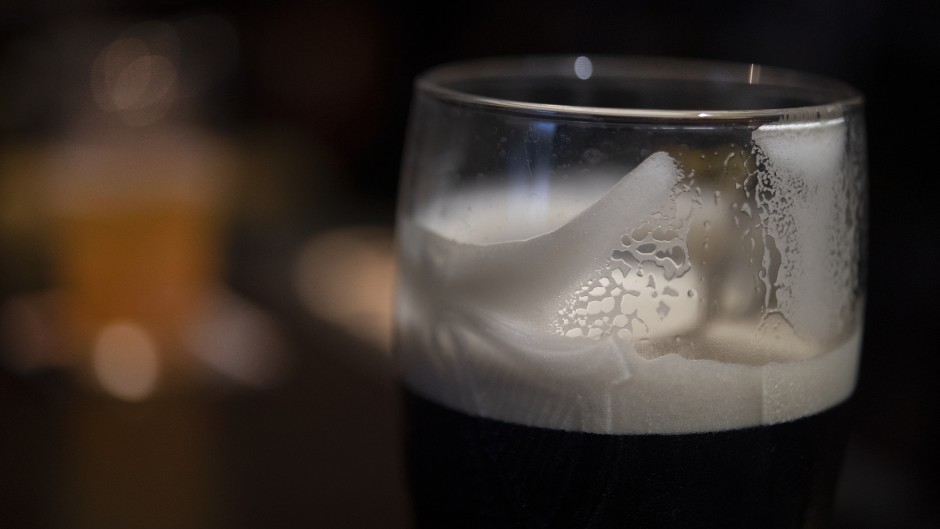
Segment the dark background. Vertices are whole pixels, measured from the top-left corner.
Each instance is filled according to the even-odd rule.
[[[610,2],[512,1],[399,2],[209,2],[159,1],[60,3],[49,1],[0,3],[0,140],[5,145],[41,145],[64,134],[76,106],[74,95],[88,86],[73,79],[83,60],[63,34],[108,38],[126,24],[208,15],[224,21],[235,34],[235,55],[206,54],[204,66],[225,62],[210,86],[191,102],[193,121],[205,130],[229,139],[254,162],[244,169],[226,248],[223,282],[278,320],[292,364],[286,375],[262,389],[213,391],[133,404],[113,403],[77,390],[60,369],[0,370],[0,451],[0,527],[117,527],[126,526],[225,527],[406,527],[410,516],[402,487],[397,398],[382,347],[303,309],[289,281],[291,261],[314,235],[348,227],[366,227],[370,242],[388,244],[412,80],[417,73],[439,63],[484,56],[533,53],[665,55],[723,59],[793,68],[837,77],[858,87],[866,95],[870,170],[870,215],[867,318],[857,404],[858,413],[836,510],[837,529],[940,528],[936,407],[940,366],[935,307],[940,291],[940,253],[935,232],[936,76],[940,59],[939,19],[925,1],[849,0],[776,2],[663,0]],[[6,247],[0,267],[5,297],[47,284],[41,257],[25,258]],[[93,440],[83,450],[84,471],[62,478],[63,440],[76,415],[94,426],[77,428]],[[170,471],[182,454],[214,453],[213,468]],[[190,444],[179,431],[194,424],[211,431]],[[137,519],[157,504],[161,511],[148,522]],[[150,474],[168,482],[147,485]],[[122,514],[116,503],[135,505]]]

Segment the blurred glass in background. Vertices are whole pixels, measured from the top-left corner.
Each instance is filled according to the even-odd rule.
[[[238,156],[230,140],[211,131],[189,107],[212,86],[211,66],[232,66],[237,44],[233,30],[222,18],[205,16],[182,19],[177,28],[165,22],[144,22],[108,30],[86,26],[66,29],[64,45],[75,46],[76,63],[91,55],[88,86],[69,86],[74,93],[90,92],[91,98],[78,99],[57,129],[33,148],[28,166],[11,170],[8,177],[22,190],[4,196],[15,216],[7,220],[10,232],[24,228],[46,262],[45,288],[9,300],[3,313],[10,367],[22,373],[53,366],[67,368],[83,383],[128,401],[140,400],[172,386],[191,382],[207,367],[242,383],[261,383],[273,374],[276,350],[268,345],[271,332],[259,314],[243,304],[223,285],[226,242],[233,212],[232,195],[237,185]],[[222,56],[204,66],[188,66],[201,75],[187,76],[181,57],[212,45]],[[115,37],[104,45],[86,44],[106,35]],[[185,38],[201,37],[200,44]]]
[[[373,12],[353,3],[350,7],[300,8],[326,10],[300,19],[323,21],[315,32],[291,31],[292,12],[279,13],[248,38],[226,14],[208,9],[154,16],[89,16],[46,19],[3,35],[0,66],[5,73],[0,91],[0,456],[0,527],[96,528],[329,527],[404,526],[407,519],[397,464],[397,408],[388,364],[388,326],[393,264],[386,210],[370,211],[342,186],[343,164],[369,126],[374,109],[360,104],[375,80],[378,42],[368,35]],[[302,112],[306,119],[258,119],[241,77],[254,64],[280,109],[262,116]],[[377,508],[355,510],[356,497]],[[337,19],[366,32],[343,30]],[[296,42],[284,47],[281,31]],[[256,39],[246,55],[244,39]]]

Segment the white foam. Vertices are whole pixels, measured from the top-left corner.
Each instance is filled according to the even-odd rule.
[[[512,210],[526,202],[529,197],[519,197],[518,202],[508,202],[491,192],[472,193],[433,206],[412,225],[405,220],[400,233],[406,261],[420,268],[427,267],[420,275],[426,282],[410,286],[421,291],[432,290],[424,301],[433,304],[438,293],[450,292],[447,303],[461,303],[480,309],[489,309],[512,319],[549,330],[560,298],[580,285],[585,272],[605,268],[609,259],[610,249],[616,247],[626,228],[637,224],[669,201],[674,186],[681,175],[670,157],[662,152],[651,156],[627,176],[619,180],[604,196],[583,210],[586,199],[576,186],[556,191],[556,199],[563,214],[546,219],[531,217],[528,223],[519,218],[512,231],[524,237],[500,237],[504,225],[489,224],[493,209],[489,207],[466,208],[465,203],[502,204],[505,210]],[[491,231],[467,230],[465,226],[481,226],[485,224],[494,227]],[[595,182],[586,186],[593,193],[606,186]],[[618,222],[605,222],[601,219],[618,219]],[[463,238],[454,234],[464,232]]]
[[[777,241],[778,247],[788,247],[789,251],[781,253],[779,301],[780,309],[800,335],[809,340],[823,340],[847,325],[846,314],[850,314],[857,288],[856,264],[860,249],[859,241],[855,235],[859,201],[857,179],[845,169],[846,127],[844,120],[838,119],[811,126],[804,124],[776,124],[761,126],[753,135],[753,141],[761,151],[759,155],[767,165],[763,178],[759,179],[758,195],[766,231]]]
[[[820,342],[790,331],[783,315],[772,327],[765,318],[707,319],[708,297],[700,271],[688,258],[679,263],[657,257],[641,247],[653,239],[631,242],[641,257],[630,266],[612,257],[612,251],[623,250],[633,229],[653,220],[675,228],[672,240],[656,239],[667,247],[684,248],[694,208],[675,206],[683,175],[669,155],[657,152],[612,186],[610,178],[552,189],[552,216],[516,215],[512,232],[504,235],[500,227],[518,204],[494,191],[474,190],[433,204],[414,220],[403,219],[399,226],[402,264],[397,305],[399,347],[397,351],[402,376],[411,389],[435,401],[470,414],[535,426],[604,433],[670,433],[720,430],[785,421],[821,411],[845,399],[854,388],[859,341],[857,330]]]

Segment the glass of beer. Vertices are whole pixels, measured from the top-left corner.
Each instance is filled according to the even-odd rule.
[[[395,359],[406,401],[407,473],[418,528],[820,528],[828,525],[850,422],[846,421],[857,375],[862,330],[867,179],[863,97],[855,88],[831,78],[766,66],[670,58],[533,56],[483,59],[437,67],[417,77],[402,170],[396,230],[399,270],[395,307]]]

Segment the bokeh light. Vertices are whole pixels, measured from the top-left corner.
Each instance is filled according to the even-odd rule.
[[[146,330],[140,326],[131,322],[115,322],[104,327],[98,335],[94,345],[93,358],[94,371],[101,386],[109,393],[119,398],[130,401],[142,400],[151,394],[155,388],[160,369],[157,345]]]
[[[297,292],[304,305],[312,314],[341,328],[352,336],[365,340],[386,356],[391,352],[391,315],[396,265],[392,248],[391,232],[387,228],[351,227],[323,232],[312,236],[299,252],[294,267],[294,279]]]

